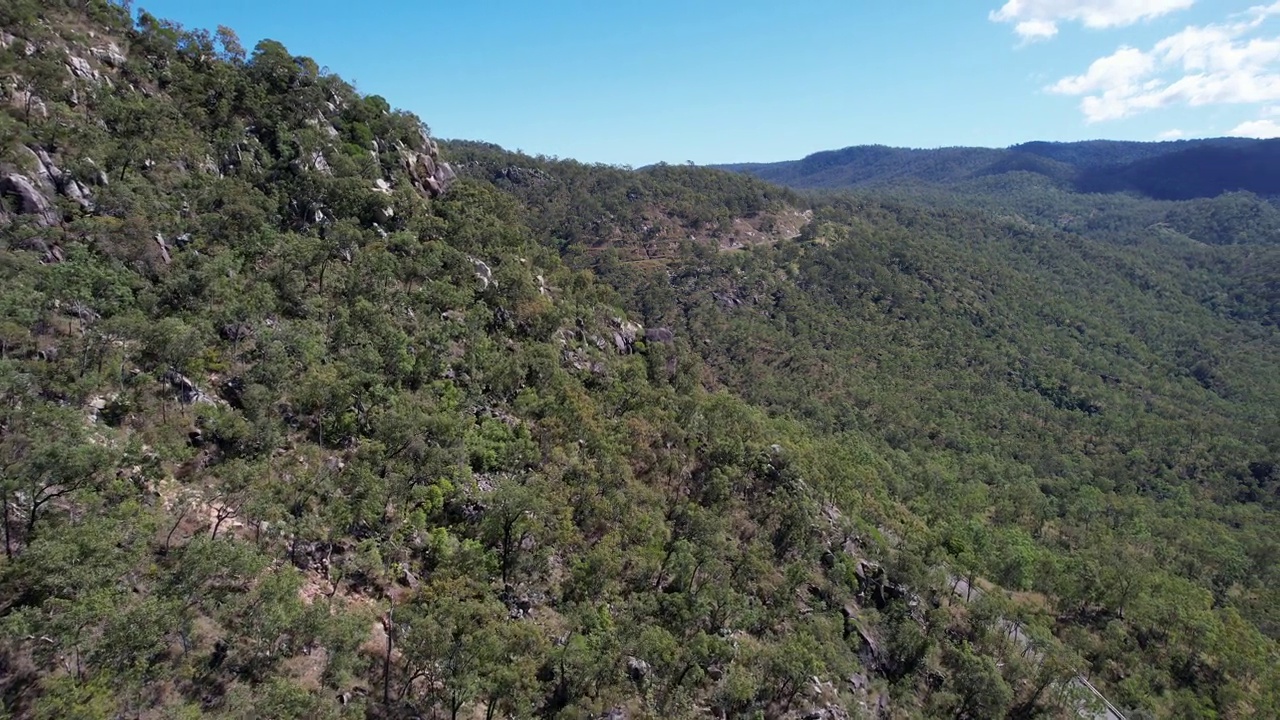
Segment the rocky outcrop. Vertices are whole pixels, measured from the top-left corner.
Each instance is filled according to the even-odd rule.
[[[106,46],[88,49],[87,54],[103,65],[107,66],[108,72],[102,72],[88,58],[68,53],[65,62],[65,67],[72,77],[91,85],[113,87],[114,84],[110,75],[110,70],[119,70],[124,66],[127,60],[124,54],[116,44],[112,43]],[[72,106],[79,104],[78,94],[73,87],[71,101]]]
[[[606,370],[603,363],[594,359],[584,350],[566,349],[564,353],[565,362],[571,367],[578,371],[591,373],[597,375],[603,375]]]
[[[494,181],[505,181],[515,185],[542,185],[554,181],[553,177],[544,171],[537,168],[528,168],[512,165],[495,172]]]
[[[41,224],[49,225],[58,223],[62,216],[52,203],[51,197],[57,192],[73,201],[89,214],[94,208],[90,189],[56,164],[43,146],[33,150],[28,147],[19,147],[29,158],[27,165],[33,169],[31,176],[13,175],[29,184],[29,188],[15,178],[7,193],[22,197],[23,213],[41,215]]]
[[[92,183],[97,186],[104,187],[108,186],[110,182],[108,174],[98,166],[96,162],[90,158],[85,158],[85,164],[93,169],[93,173],[90,179]]]
[[[401,148],[401,157],[402,163],[414,186],[421,193],[432,198],[442,195],[458,176],[448,163],[440,161],[438,147],[435,142],[428,137],[424,131],[421,135],[420,149],[414,150],[407,148]]]
[[[627,656],[626,661],[627,673],[634,683],[642,683],[647,679],[650,674],[652,669],[649,663],[641,659],[634,656]]]
[[[47,191],[56,189],[56,178],[61,176],[61,170],[55,166],[47,152],[42,149],[34,150],[25,146],[19,148],[28,156],[30,165],[34,166],[34,180]]]
[[[317,112],[316,117],[308,121],[308,125],[317,128],[331,139],[336,139],[340,137],[340,133],[333,125],[331,121],[327,118],[323,112]]]
[[[101,82],[103,77],[92,65],[88,60],[73,55],[69,55],[66,64],[69,71],[75,77],[96,84]]]
[[[321,150],[316,149],[304,154],[304,158],[294,163],[305,169],[317,172],[327,176],[332,176],[333,172],[331,167],[324,154]]]
[[[62,187],[63,194],[74,202],[87,212],[91,212],[94,208],[94,203],[90,197],[88,188],[73,179],[68,179]]]
[[[120,69],[125,65],[126,61],[125,55],[116,43],[112,42],[104,46],[90,49],[90,54],[103,63],[113,68]]]
[[[163,374],[162,379],[177,391],[180,402],[187,405],[196,404],[204,404],[217,405],[224,404],[221,400],[204,392],[191,379],[172,369]]]
[[[18,247],[38,253],[41,257],[40,262],[47,265],[59,263],[65,261],[65,256],[64,252],[58,244],[51,244],[43,238],[35,237],[18,244]],[[0,217],[0,222],[4,219]]]
[[[32,216],[37,223],[46,227],[58,225],[61,221],[61,214],[41,189],[27,177],[16,172],[0,173],[0,197],[16,197],[18,211],[24,215]]]
[[[613,335],[614,347],[621,354],[628,354],[633,351],[635,342],[643,335],[645,329],[637,323],[619,318],[613,318],[616,329]]]
[[[45,119],[49,114],[47,104],[37,95],[27,89],[10,86],[6,88],[9,105],[26,115]]]
[[[171,264],[172,260],[172,254],[170,246],[162,234],[157,233],[154,237],[154,240],[157,245],[163,261],[166,265]]]
[[[199,162],[197,166],[199,170],[208,175],[222,177],[221,169],[212,156],[206,154],[203,159]]]
[[[78,181],[68,173],[59,168],[48,152],[41,148],[34,149],[24,148],[31,156],[36,167],[36,177],[46,194],[55,191],[75,202],[83,211],[90,212],[94,209],[94,205],[89,188]]]
[[[475,268],[475,273],[480,286],[481,291],[487,290],[490,286],[496,284],[493,275],[492,270],[488,264],[483,261],[473,257],[470,259]]]
[[[660,327],[658,328],[652,328],[645,330],[645,337],[646,341],[667,344],[674,342],[674,333],[670,328]]]
[[[437,197],[444,193],[456,177],[455,173],[447,163],[437,163],[431,155],[423,152],[410,152],[403,155],[405,166],[414,185],[419,191],[431,197]]]

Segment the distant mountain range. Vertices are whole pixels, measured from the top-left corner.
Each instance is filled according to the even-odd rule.
[[[777,184],[804,189],[827,189],[913,185],[954,185],[984,177],[1019,172],[1032,173],[1047,177],[1065,189],[1096,193],[1131,193],[1159,200],[1183,200],[1218,196],[1225,192],[1246,191],[1267,197],[1280,196],[1280,140],[1219,138],[1165,142],[1090,141],[1069,143],[1031,142],[1003,149],[977,148],[906,149],[875,145],[820,152],[796,161],[719,165],[721,169],[746,173]]]

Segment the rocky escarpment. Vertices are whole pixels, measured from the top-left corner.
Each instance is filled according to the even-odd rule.
[[[397,211],[391,196],[403,185],[427,200],[444,194],[457,176],[426,129],[415,117],[391,112],[384,102],[367,100],[325,74],[308,59],[265,51],[248,59],[241,50],[209,46],[188,60],[197,66],[215,56],[243,74],[241,81],[277,70],[300,103],[308,104],[311,119],[278,136],[276,126],[250,121],[259,109],[232,85],[211,84],[205,95],[221,107],[193,106],[168,96],[177,59],[155,55],[152,26],[144,23],[128,34],[104,25],[76,33],[49,33],[47,24],[8,28],[0,34],[0,109],[20,125],[44,130],[10,136],[0,147],[0,224],[25,223],[44,228],[59,226],[81,216],[99,214],[121,217],[127,210],[117,201],[102,202],[104,186],[138,173],[174,192],[194,173],[224,177],[237,176],[256,184],[277,186],[289,176],[320,175],[319,192],[293,204],[300,228],[343,214],[335,207],[350,202],[377,207],[367,218],[390,230]],[[137,147],[151,145],[153,154],[108,156],[92,143],[104,136],[134,135]],[[211,130],[215,125],[219,129],[217,141],[193,146],[189,129]],[[354,199],[347,179],[363,176],[365,198]],[[177,234],[186,230],[181,222],[170,230]],[[169,134],[167,142],[151,143],[156,137]],[[148,69],[160,75],[146,80]]]
[[[82,177],[63,169],[55,155],[43,147],[19,145],[15,154],[27,161],[21,164],[0,163],[0,226],[22,218],[42,228],[61,225],[67,217],[62,205],[70,212],[92,214],[95,209],[93,186],[109,184],[106,173],[98,172],[91,177]],[[418,145],[400,147],[401,168],[408,183],[424,198],[435,198],[444,194],[458,177],[450,164],[441,159],[437,143],[423,132]],[[322,152],[316,151],[305,169],[328,175],[329,167]],[[394,190],[398,178],[379,178],[372,189],[389,195]],[[211,165],[207,170],[220,174],[218,167]],[[86,164],[93,166],[91,159]]]
[[[85,212],[92,212],[94,208],[90,183],[77,178],[71,173],[63,170],[47,150],[41,147],[18,146],[18,154],[25,157],[27,167],[21,169],[15,166],[0,166],[0,198],[9,198],[13,207],[18,214],[27,215],[38,225],[47,227],[59,224],[64,218],[56,200],[59,196],[66,199]],[[4,222],[8,215],[0,207],[0,222]]]
[[[0,171],[0,197],[12,198],[15,202],[15,208],[18,213],[30,216],[37,225],[50,226],[60,223],[60,215],[44,192],[33,183],[30,179],[19,173],[11,171]],[[0,205],[0,222],[8,222],[12,216]]]
[[[403,166],[415,188],[432,198],[444,193],[454,181],[457,176],[450,164],[441,160],[438,147],[434,141],[424,133],[421,136],[421,145],[415,149],[406,148],[401,150]]]

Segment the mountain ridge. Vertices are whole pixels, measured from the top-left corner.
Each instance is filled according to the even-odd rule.
[[[898,148],[880,145],[855,146],[811,154],[800,160],[771,163],[738,163],[711,166],[749,174],[798,189],[831,189],[888,186],[913,182],[947,186],[975,178],[1020,170],[1041,175],[1075,191],[1089,193],[1136,193],[1152,199],[1181,200],[1215,196],[1228,191],[1247,191],[1266,196],[1280,195],[1280,171],[1274,170],[1280,157],[1280,140],[1255,140],[1236,137],[1154,142],[1112,141],[1049,142],[1035,141],[1000,148],[956,147],[929,149]]]

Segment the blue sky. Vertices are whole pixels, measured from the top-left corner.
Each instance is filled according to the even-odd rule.
[[[540,0],[385,0],[362,3],[332,0],[136,0],[135,7],[191,27],[231,26],[247,48],[268,37],[423,118],[437,137],[479,139],[538,154],[637,166],[659,161],[708,163],[794,159],[819,150],[871,143],[917,147],[960,145],[1002,146],[1030,140],[1150,139],[1238,134],[1280,136],[1280,3],[1275,0],[835,0]]]

